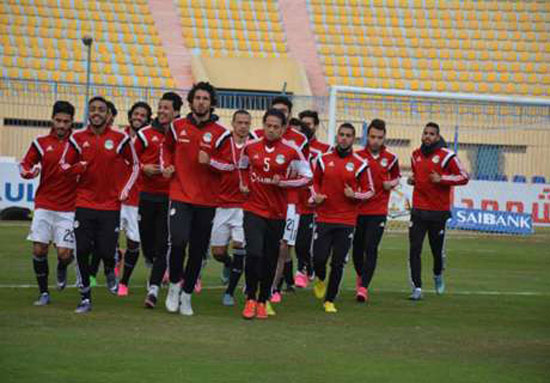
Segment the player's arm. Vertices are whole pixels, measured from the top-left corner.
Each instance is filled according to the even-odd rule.
[[[171,177],[175,170],[174,163],[174,155],[177,137],[175,129],[172,122],[169,128],[165,135],[163,142],[161,146],[160,155],[160,169],[164,177],[169,178]]]
[[[313,176],[313,181],[310,190],[311,192],[311,196],[308,201],[311,204],[317,205],[322,203],[327,197],[320,193],[322,186],[324,174],[324,164],[321,157],[318,157],[317,164],[314,171]]]
[[[453,154],[452,156],[446,163],[442,164],[445,172],[441,177],[439,183],[442,185],[456,186],[457,185],[466,185],[469,181],[469,177],[458,158]]]
[[[229,146],[231,145],[231,141],[226,138],[221,141],[217,146],[209,153],[203,150],[199,151],[199,163],[206,165],[209,165],[211,169],[216,171],[223,172],[228,172],[233,171],[237,168],[230,159],[225,158],[224,153],[230,152],[231,148]]]
[[[373,180],[370,168],[367,162],[365,162],[358,171],[357,175],[359,190],[353,192],[353,198],[359,200],[367,200],[373,197],[375,193]]]
[[[139,161],[137,157],[133,142],[128,135],[125,135],[117,148],[117,153],[128,163],[132,170],[132,171],[126,183],[122,189],[120,196],[120,200],[123,201],[127,199],[130,191],[137,179],[139,174]]]
[[[311,181],[313,177],[312,171],[309,162],[304,158],[303,154],[299,151],[295,150],[295,158],[290,161],[288,175],[296,175],[296,177],[293,176],[280,179],[278,183],[278,186],[286,188],[300,187],[308,185]]]
[[[385,181],[384,182],[384,189],[389,190],[396,187],[399,183],[400,177],[401,177],[399,165],[398,158],[396,155],[388,167],[389,171],[389,180]]]
[[[19,169],[21,177],[26,179],[30,179],[34,178],[38,176],[40,172],[40,165],[42,158],[42,149],[37,141],[38,140],[34,140],[30,146],[22,160],[19,165]]]
[[[85,173],[88,163],[82,159],[82,150],[78,143],[74,138],[75,137],[71,135],[66,145],[62,156],[60,162],[60,166],[62,171],[65,175],[70,176],[80,175]]]

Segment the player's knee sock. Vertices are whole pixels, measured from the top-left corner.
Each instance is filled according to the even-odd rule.
[[[284,266],[283,273],[285,282],[287,286],[287,287],[291,287],[294,285],[293,266],[293,262],[294,261],[290,260],[284,264]]]
[[[139,246],[133,249],[128,248],[125,253],[124,260],[124,266],[123,275],[121,281],[121,283],[127,286],[136,264],[139,256]]]
[[[231,267],[231,272],[228,285],[226,292],[228,294],[233,295],[235,290],[243,271],[244,257],[246,253],[245,249],[238,248],[233,250],[233,261]]]
[[[40,293],[48,292],[48,277],[49,271],[48,260],[46,256],[42,257],[37,256],[33,255],[33,266],[37,281]]]

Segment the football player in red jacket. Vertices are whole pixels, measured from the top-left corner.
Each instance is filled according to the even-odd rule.
[[[67,271],[67,266],[73,259],[74,237],[73,231],[76,177],[66,177],[58,166],[72,130],[75,107],[67,101],[58,101],[53,105],[52,120],[52,127],[49,134],[37,137],[32,143],[20,164],[20,173],[23,178],[30,179],[40,176],[40,182],[35,197],[35,208],[29,235],[27,239],[33,242],[33,266],[39,287],[40,295],[38,300],[33,303],[37,306],[42,306],[50,303],[48,284],[49,267],[47,258],[50,242],[55,245],[58,257],[57,272],[57,289],[62,290],[66,287]]]
[[[437,294],[442,294],[445,288],[443,276],[445,254],[444,250],[446,223],[451,216],[451,194],[452,186],[464,185],[468,183],[469,179],[468,175],[454,152],[448,149],[445,140],[441,137],[439,125],[430,121],[423,129],[421,147],[413,151],[411,158],[412,175],[408,180],[409,184],[414,185],[411,218],[409,229],[409,242],[410,246],[409,259],[412,289],[411,300],[418,300],[422,299],[421,260],[421,255],[424,238],[427,232],[434,261],[433,270],[435,289]]]
[[[358,212],[359,202],[371,198],[374,194],[373,183],[368,162],[353,152],[353,144],[355,137],[355,129],[352,124],[344,123],[337,130],[337,144],[334,150],[320,156],[314,173],[313,188],[311,200],[316,206],[315,228],[313,244],[313,265],[316,278],[314,285],[314,294],[319,299],[324,299],[324,309],[328,314],[337,312],[334,303],[343,274],[348,252],[351,245]],[[331,256],[331,268],[328,285],[325,284],[326,274],[326,263]]]

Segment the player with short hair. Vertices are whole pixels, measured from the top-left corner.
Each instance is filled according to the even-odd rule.
[[[433,268],[433,275],[436,294],[443,294],[445,287],[443,276],[445,253],[444,246],[445,242],[446,222],[451,216],[451,187],[468,184],[469,177],[455,153],[447,148],[447,144],[441,135],[439,125],[433,122],[428,122],[423,130],[421,147],[413,151],[411,158],[412,176],[408,178],[408,183],[414,186],[410,225],[409,230],[409,263],[412,289],[411,300],[422,300],[421,259],[422,247],[424,239],[427,232],[434,261]]]
[[[228,285],[221,302],[226,306],[234,306],[234,292],[243,271],[245,256],[243,222],[243,212],[242,207],[247,197],[239,190],[242,176],[238,169],[238,165],[244,146],[250,137],[251,116],[248,111],[240,109],[235,112],[232,117],[232,135],[224,137],[224,141],[220,143],[220,150],[216,157],[211,157],[204,151],[199,153],[199,162],[208,164],[222,173],[219,189],[218,202],[212,228],[211,241],[211,248],[213,257],[224,264],[224,271],[222,278]],[[228,245],[232,242],[232,258],[228,253]]]
[[[314,294],[319,299],[324,299],[324,310],[328,313],[337,313],[334,301],[338,292],[348,254],[352,241],[354,228],[357,218],[359,202],[366,200],[374,195],[373,183],[368,162],[357,155],[353,151],[353,143],[355,139],[355,127],[349,123],[344,123],[338,127],[337,136],[337,143],[334,150],[320,156],[314,174],[312,195],[311,200],[316,206],[315,230],[313,244],[313,263],[316,279],[314,285]],[[331,269],[327,288],[325,281],[326,277],[326,263],[331,256]]]
[[[191,112],[184,118],[180,118],[173,121],[163,143],[162,152],[161,169],[165,177],[170,177],[169,238],[170,249],[169,264],[170,285],[165,303],[168,312],[179,312],[183,315],[193,315],[191,299],[195,284],[200,274],[203,258],[208,249],[220,182],[220,175],[208,165],[199,162],[199,152],[203,151],[212,156],[216,156],[225,137],[232,134],[217,122],[218,116],[213,113],[218,101],[215,88],[207,82],[199,82],[192,87],[187,97]],[[189,244],[187,263],[183,275],[184,251]],[[179,286],[183,278],[183,287]]]
[[[244,228],[246,244],[246,255],[245,270],[247,299],[243,313],[244,319],[267,319],[266,303],[270,296],[279,250],[279,244],[283,234],[287,202],[286,189],[304,186],[310,182],[312,175],[309,165],[300,150],[293,144],[282,138],[287,121],[285,115],[282,111],[272,108],[263,115],[264,132],[263,137],[247,143],[243,150],[240,167],[249,174],[244,178],[240,189],[249,196],[243,206],[244,214]]]
[[[399,184],[400,174],[398,157],[386,148],[385,144],[386,134],[386,123],[380,119],[373,119],[367,129],[367,144],[365,148],[356,152],[360,156],[368,161],[374,184],[375,195],[366,202],[360,204],[353,244],[353,262],[357,276],[356,289],[356,300],[362,302],[368,301],[368,288],[373,276],[376,266],[378,254],[378,247],[383,235],[386,223],[391,190]]]
[[[157,115],[150,125],[139,130],[136,136],[135,145],[136,152],[141,164],[141,177],[138,213],[140,217],[139,226],[142,250],[147,263],[152,264],[146,298],[144,303],[146,308],[155,308],[160,288],[166,269],[166,261],[168,250],[168,213],[170,180],[163,177],[160,164],[160,154],[165,135],[169,131],[171,122],[179,115],[183,102],[180,96],[173,92],[165,92],[158,103]]]
[[[128,296],[128,285],[139,256],[140,242],[138,205],[139,201],[139,192],[141,181],[140,176],[138,179],[130,191],[128,199],[121,204],[120,217],[120,230],[125,232],[127,247],[123,253],[119,247],[117,251],[119,259],[124,266],[118,289],[118,296]],[[135,144],[138,132],[143,128],[150,123],[152,112],[151,107],[146,103],[142,101],[134,103],[128,112],[128,119],[129,125],[125,128],[124,132],[129,135]],[[120,159],[117,164],[120,170],[116,170],[123,176],[119,177],[122,181],[127,180],[132,171],[131,164],[125,160]],[[121,187],[125,187],[122,183]]]
[[[72,131],[75,109],[73,105],[66,101],[56,101],[53,106],[51,128],[49,134],[37,137],[33,141],[20,164],[20,173],[23,178],[30,179],[40,176],[40,181],[35,196],[35,208],[29,234],[27,239],[33,242],[33,266],[40,293],[38,300],[34,302],[34,306],[43,306],[50,303],[48,284],[49,267],[47,258],[50,241],[56,247],[58,260],[57,269],[57,288],[63,291],[67,282],[67,266],[73,261],[74,235],[73,230],[76,177],[66,177],[59,167],[59,162]]]
[[[84,129],[72,133],[66,146],[60,165],[68,177],[79,176],[76,192],[74,232],[76,240],[76,253],[81,281],[80,291],[81,300],[76,309],[77,314],[91,311],[92,307],[89,269],[90,265],[90,253],[97,253],[103,261],[106,271],[107,283],[110,293],[117,294],[117,281],[114,273],[116,248],[118,237],[120,218],[120,203],[128,198],[129,193],[138,176],[139,165],[131,139],[127,134],[112,129],[108,122],[108,103],[103,97],[95,96],[89,100],[89,125]],[[121,157],[130,162],[133,170],[121,192],[119,185],[119,174],[112,171],[112,166]]]
[[[314,220],[314,207],[308,202],[311,195],[311,187],[301,188],[298,209],[300,217],[295,249],[296,254],[298,261],[298,266],[295,277],[296,286],[300,288],[306,288],[310,279],[313,279],[313,271],[311,253],[311,247],[313,234]],[[330,145],[319,141],[316,136],[320,123],[317,111],[305,110],[299,113],[299,117],[302,124],[300,131],[308,138],[309,144],[309,162],[312,168],[315,169],[318,157],[330,150]]]

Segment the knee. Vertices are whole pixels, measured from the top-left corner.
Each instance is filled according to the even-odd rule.
[[[212,247],[212,255],[215,260],[222,263],[226,261],[229,257],[227,253],[227,249],[224,247]]]
[[[73,253],[72,249],[64,248],[58,248],[57,255],[58,255],[58,259],[63,261],[67,261],[73,258]]]
[[[34,243],[33,248],[33,256],[36,257],[40,258],[45,257],[48,255],[48,245],[40,243]]]
[[[134,251],[139,250],[140,244],[141,243],[128,239],[127,240],[127,249],[131,251]]]

